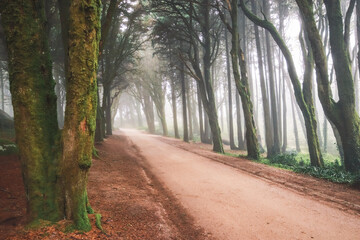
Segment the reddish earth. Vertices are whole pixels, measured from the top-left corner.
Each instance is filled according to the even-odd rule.
[[[119,135],[114,135],[96,147],[99,151],[100,158],[94,160],[90,173],[88,191],[91,204],[95,211],[101,213],[104,233],[95,227],[94,216],[90,215],[94,230],[87,233],[71,233],[65,234],[61,231],[67,223],[63,221],[54,226],[28,231],[24,229],[26,204],[24,190],[21,179],[20,165],[16,156],[0,156],[0,239],[214,239],[360,239],[360,192],[345,185],[335,184],[325,181],[266,166],[242,159],[212,153],[208,145],[184,143],[174,139],[142,134],[136,131],[125,130]]]
[[[144,160],[139,156],[137,147],[124,136],[111,136],[102,143],[96,146],[99,152],[99,158],[93,160],[93,165],[90,171],[88,190],[90,201],[95,211],[101,213],[103,232],[96,228],[94,216],[90,215],[94,229],[87,233],[76,233],[64,234],[62,231],[67,223],[63,221],[55,226],[45,227],[39,230],[26,231],[24,228],[26,204],[20,169],[20,164],[16,156],[0,156],[0,239],[105,239],[211,239],[209,235],[205,234],[203,230],[195,225],[192,218],[168,190],[160,184],[156,177],[144,166]]]

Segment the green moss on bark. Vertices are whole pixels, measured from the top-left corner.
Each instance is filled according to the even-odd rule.
[[[35,222],[40,219],[55,221],[61,218],[61,210],[58,206],[56,192],[56,153],[58,149],[57,140],[59,136],[58,131],[56,113],[56,98],[54,90],[55,84],[52,77],[52,70],[45,28],[45,14],[44,1],[31,1],[17,0],[5,2],[2,14],[2,21],[6,38],[9,60],[9,66],[10,88],[12,95],[16,136],[22,168],[23,178],[27,196],[29,220]]]
[[[87,175],[91,164],[96,124],[97,94],[97,88],[96,77],[98,54],[98,47],[100,36],[100,0],[75,0],[70,2],[69,36],[68,43],[69,49],[68,53],[67,96],[67,102],[62,140],[64,146],[61,167],[61,179],[64,190],[65,214],[67,219],[73,219],[77,229],[87,231],[92,229],[87,215],[89,208],[88,200],[86,191]]]

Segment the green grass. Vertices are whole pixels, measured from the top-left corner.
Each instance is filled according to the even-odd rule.
[[[328,180],[329,181],[337,183],[354,184],[360,184],[360,172],[356,174],[351,173],[346,171],[342,165],[339,157],[329,154],[323,154],[324,162],[325,166],[322,168],[318,167],[314,167],[310,165],[310,158],[309,154],[304,153],[290,152],[286,152],[269,159],[267,158],[262,158],[256,162],[264,164],[278,168],[283,169],[289,170],[294,172],[308,175]],[[245,157],[240,155],[232,153],[225,153],[225,155],[233,157]]]
[[[323,154],[324,162],[325,166],[323,168],[311,166],[309,154],[298,153],[294,152],[289,152],[282,154],[280,154],[270,159],[261,160],[262,163],[280,168],[287,169],[295,172],[313,176],[319,178],[328,180],[332,182],[341,183],[347,183],[352,184],[360,180],[360,173],[356,174],[351,173],[346,171],[342,165],[341,167],[341,162],[338,157],[328,154]]]

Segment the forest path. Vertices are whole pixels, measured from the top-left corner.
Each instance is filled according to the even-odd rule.
[[[301,194],[295,192],[271,181],[251,175],[251,174],[170,145],[160,140],[161,137],[145,134],[135,130],[122,129],[123,131],[139,149],[139,153],[144,157],[148,164],[149,169],[165,184],[195,219],[196,223],[203,227],[207,231],[211,232],[216,239],[328,239],[354,240],[360,239],[360,218],[358,214],[350,212],[345,212]]]

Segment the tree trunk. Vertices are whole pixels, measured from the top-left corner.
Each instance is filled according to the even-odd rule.
[[[230,147],[231,149],[235,149],[237,148],[235,145],[234,138],[233,119],[233,112],[232,107],[233,109],[232,98],[232,94],[231,77],[230,62],[229,55],[228,36],[228,32],[225,28],[224,34],[225,36],[226,56],[227,73],[228,85],[228,93],[229,109],[228,107],[229,113],[229,133]]]
[[[139,128],[143,127],[143,118],[141,112],[140,105],[138,101],[134,101],[136,111],[137,115],[138,123],[138,127],[141,127]]]
[[[163,132],[163,136],[168,136],[168,131],[166,119],[165,112],[165,107],[163,103],[160,107],[159,105],[158,114],[158,115],[160,119],[162,127]]]
[[[259,159],[260,156],[259,151],[259,145],[258,143],[256,129],[253,117],[253,108],[251,100],[250,92],[247,75],[247,71],[246,66],[245,57],[239,45],[238,22],[238,11],[237,0],[231,0],[231,11],[230,11],[232,26],[232,44],[231,55],[233,71],[235,82],[239,93],[241,97],[245,121],[246,131],[246,141],[247,145],[248,157],[254,159]],[[238,66],[240,66],[240,73]],[[241,72],[241,78],[239,77]]]
[[[107,135],[112,135],[112,130],[111,111],[111,93],[110,86],[106,85],[103,85],[104,89],[103,98],[103,104],[102,109],[104,109],[105,113],[106,134]]]
[[[1,92],[1,108],[4,112],[5,110],[5,103],[4,90],[5,88],[4,83],[3,70],[0,65],[0,76]]]
[[[179,134],[177,118],[177,104],[175,88],[175,83],[173,78],[171,81],[171,90],[172,104],[173,118],[174,130],[175,138],[180,138]]]
[[[293,100],[291,101],[292,105],[292,109],[293,123],[293,127],[295,139],[296,149],[297,152],[301,152],[300,144],[299,139],[297,126],[295,110],[296,105],[295,104]]]
[[[238,92],[237,91],[235,95],[236,103],[236,110],[237,128],[237,132],[238,142],[239,150],[246,150],[246,144],[244,140],[244,135],[242,130],[242,126],[241,119],[242,119],[241,115],[241,111],[240,96]]]
[[[54,67],[54,71],[53,69],[55,82],[56,83],[55,90],[57,97],[57,117],[60,130],[61,129],[63,128],[64,124],[64,114],[63,109],[61,92],[60,83],[60,78],[58,70],[58,67]]]
[[[198,104],[199,120],[200,135],[200,139],[202,143],[205,143],[204,130],[204,122],[203,117],[202,104],[199,88],[199,84],[197,84],[197,96]]]
[[[274,142],[272,149],[268,149],[268,156],[271,157],[276,155],[280,153],[280,141],[278,125],[277,104],[276,99],[275,88],[274,69],[272,62],[273,62],[273,54],[271,45],[270,40],[270,35],[268,31],[265,32],[265,36],[267,55],[267,59],[269,78],[270,86],[271,112],[273,128],[273,132]],[[270,7],[267,1],[268,0],[263,0],[264,15],[269,18],[270,18]]]
[[[63,218],[63,206],[58,201],[62,196],[57,191],[57,157],[60,150],[57,143],[60,139],[59,135],[56,111],[56,96],[54,91],[55,83],[53,79],[49,48],[45,28],[46,24],[45,13],[45,1],[35,1],[15,0],[6,2],[1,10],[1,19],[7,43],[10,87],[14,112],[14,119],[16,135],[16,141],[18,148],[27,200],[27,212],[28,220],[32,222],[41,219],[53,221],[57,221]]]
[[[104,137],[103,132],[103,117],[101,108],[99,100],[99,96],[97,92],[98,101],[97,104],[96,122],[95,138],[95,142],[102,142]]]
[[[77,0],[72,1],[70,7],[69,30],[68,38],[69,48],[69,69],[67,77],[68,84],[67,103],[64,129],[61,140],[62,152],[58,144],[59,135],[56,112],[56,97],[54,91],[54,84],[45,28],[46,23],[44,7],[44,1],[19,1],[6,2],[2,14],[2,18],[8,46],[11,86],[13,100],[17,143],[20,150],[20,158],[22,162],[23,177],[27,195],[29,220],[33,221],[39,219],[54,221],[62,219],[64,215],[68,219],[74,221],[77,229],[84,230],[90,230],[91,226],[87,216],[87,210],[88,204],[86,190],[87,173],[91,163],[95,125],[96,101],[96,75],[100,22],[100,2],[90,1],[85,3]],[[22,6],[21,10],[17,11],[18,6]],[[57,170],[58,161],[60,165]]]
[[[195,88],[193,91],[194,93],[190,95],[191,100],[193,104],[193,107],[191,108],[192,116],[193,133],[195,133],[199,134],[199,123],[197,118],[196,109],[195,91]]]
[[[187,112],[186,93],[186,83],[185,74],[184,63],[181,63],[181,69],[180,73],[181,81],[181,86],[182,104],[183,122],[183,139],[185,142],[189,142],[188,125],[187,116]]]
[[[210,30],[210,15],[209,17],[210,9],[210,0],[202,0],[202,14],[203,18],[202,31],[204,42],[203,47],[204,45],[203,65],[204,79],[200,83],[200,91],[205,110],[208,116],[208,118],[212,135],[213,147],[213,151],[221,153],[224,153],[221,136],[221,131],[218,122],[218,118],[216,110],[215,100],[213,87],[211,81],[210,69],[211,67],[211,53]]]
[[[155,132],[155,124],[154,115],[153,104],[149,95],[145,93],[144,94],[144,103],[143,110],[145,114],[146,120],[148,127],[148,129],[149,133],[154,134]]]
[[[284,78],[283,80],[283,92],[282,96],[283,104],[283,140],[282,151],[283,153],[286,152],[287,146],[287,117],[286,94],[286,89],[285,80]],[[285,76],[283,77],[285,78]]]
[[[356,23],[356,35],[358,51],[357,56],[358,71],[359,75],[360,76],[360,4],[358,0],[356,3],[356,14],[357,18]],[[355,87],[357,91],[356,98],[356,109],[358,112],[359,114],[360,108],[360,96],[359,92],[360,92],[359,88],[360,82],[360,78],[359,76],[359,78],[355,78]]]
[[[62,140],[63,152],[59,171],[61,175],[60,180],[62,186],[64,199],[65,213],[66,219],[73,219],[78,229],[89,231],[91,227],[87,214],[87,210],[88,202],[86,189],[88,172],[91,165],[93,147],[96,124],[97,88],[96,74],[98,65],[98,58],[100,35],[100,1],[94,0],[89,0],[85,2],[81,0],[73,0],[70,4],[68,46],[68,54],[67,95],[67,101],[64,126]]]
[[[105,109],[106,123],[106,134],[109,135],[107,136],[112,135],[112,122],[111,105],[111,93],[110,89],[107,93],[106,97],[107,99],[107,104]]]
[[[193,140],[193,131],[192,116],[191,111],[192,113],[192,104],[190,100],[191,89],[190,86],[190,80],[186,81],[186,100],[187,104],[188,118],[189,136],[189,140]]]
[[[273,129],[271,125],[271,121],[270,108],[268,99],[268,95],[266,85],[264,69],[264,66],[262,54],[260,36],[258,26],[254,23],[255,37],[256,43],[257,55],[259,70],[260,77],[261,91],[263,103],[264,122],[265,134],[265,139],[267,150],[267,157],[271,157],[272,153],[273,143],[274,145],[273,133]],[[255,1],[252,1],[252,10],[256,15],[257,10]]]

